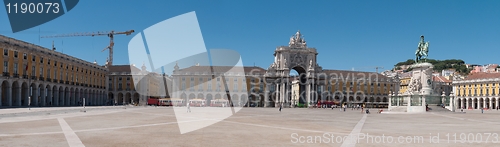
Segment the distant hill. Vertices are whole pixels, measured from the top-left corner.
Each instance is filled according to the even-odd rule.
[[[459,59],[449,59],[443,60],[427,59],[426,62],[431,63],[434,67],[434,71],[439,71],[439,72],[445,69],[456,69],[454,70],[461,74],[467,74],[469,73],[471,69],[468,69],[466,66],[464,61]],[[415,63],[414,59],[409,59],[406,61],[400,62],[395,65],[394,65],[396,70],[400,70],[402,66],[409,65],[411,65]],[[413,69],[409,68],[405,71],[410,71]]]

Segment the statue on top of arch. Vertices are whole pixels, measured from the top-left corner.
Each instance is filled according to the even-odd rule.
[[[297,33],[290,38],[289,47],[298,47],[303,48],[301,47],[306,47],[306,42],[302,35],[301,34],[299,29],[297,32]]]

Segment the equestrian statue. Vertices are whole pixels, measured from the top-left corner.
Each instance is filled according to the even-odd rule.
[[[416,59],[415,61],[416,63],[425,62],[425,59],[427,59],[429,47],[429,42],[424,42],[424,37],[423,34],[420,38],[420,43],[419,41],[418,47],[415,54],[416,55]]]

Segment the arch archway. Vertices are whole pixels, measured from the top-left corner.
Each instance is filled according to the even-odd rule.
[[[70,106],[71,104],[71,99],[70,90],[69,89],[71,88],[65,87],[64,92],[65,101],[64,99],[65,106]]]
[[[248,101],[248,96],[246,94],[242,94],[240,97],[240,104],[239,105],[243,107],[243,106],[247,106],[248,108],[249,99]]]
[[[201,93],[200,92],[197,96],[198,99],[204,99],[204,95]]]
[[[131,93],[127,92],[125,95],[124,105],[131,104],[132,98],[132,97]]]
[[[9,106],[9,97],[11,97],[7,94],[11,91],[11,86],[9,82],[5,80],[6,81],[2,81],[1,88],[2,88],[1,95],[2,93],[1,98],[1,104],[0,106]]]
[[[134,93],[133,98],[134,103],[139,104],[140,103],[139,98],[140,94],[139,96],[139,93]]]
[[[479,98],[478,101],[478,105],[477,109],[479,109],[483,108],[484,99],[483,98]]]
[[[39,106],[44,106],[45,100],[45,88],[43,84],[38,84],[32,83],[32,88],[34,88],[33,92],[35,93],[32,94],[34,99],[36,100],[35,105],[41,107]]]
[[[70,90],[70,105],[75,106],[77,105],[76,98],[75,88],[71,87]]]
[[[56,102],[57,104],[57,106],[64,106],[65,95],[64,94],[64,90],[63,86],[60,86],[58,92],[59,92],[58,95],[58,101]],[[87,100],[89,100],[88,98]]]
[[[233,106],[238,107],[240,106],[238,105],[240,101],[240,99],[238,95],[237,94],[233,94],[231,97],[231,104],[232,102]]]
[[[213,100],[212,95],[212,94],[207,94],[206,99],[206,104],[209,106],[211,103],[212,98]]]
[[[489,98],[485,98],[484,100],[485,104],[485,108],[490,109],[492,109],[488,106],[490,106],[490,100],[489,102],[490,99]]]
[[[190,99],[195,99],[196,98],[195,94],[191,93],[190,95],[189,93],[189,99],[192,100]]]
[[[108,104],[113,104],[114,106],[114,94],[112,92],[108,92]]]
[[[12,103],[12,106],[20,106],[21,104],[21,91],[20,84],[16,81],[14,81],[11,87],[13,88],[11,88],[12,90],[11,95],[12,95],[11,99]]]
[[[497,107],[496,102],[496,98],[492,98],[492,108],[490,109],[496,109]]]
[[[124,104],[123,101],[124,96],[123,93],[118,93],[117,102],[118,100],[118,105],[123,105]]]
[[[295,80],[297,85],[294,86],[298,86],[298,90],[296,91],[291,90],[290,94],[296,93],[298,96],[298,103],[302,104],[306,104],[307,102],[307,96],[306,87],[308,83],[307,74],[307,72],[304,67],[303,67],[299,65],[295,65],[291,68],[290,73],[290,77],[292,78],[285,78],[283,82],[290,83],[294,83]],[[286,93],[282,91],[280,95],[284,95]],[[312,96],[311,99],[311,103],[312,102],[314,98]],[[277,92],[280,92],[280,90],[277,90]],[[282,100],[282,102],[285,102],[285,100]],[[293,81],[288,81],[291,79]],[[316,100],[313,101],[317,101],[317,98]]]
[[[21,92],[21,106],[28,106],[30,98],[29,97],[30,93],[29,92],[29,87],[27,83],[26,82],[22,82],[21,89],[20,88]]]

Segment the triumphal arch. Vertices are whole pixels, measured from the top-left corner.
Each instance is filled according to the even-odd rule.
[[[315,104],[319,94],[316,93],[318,86],[318,82],[314,75],[322,72],[322,67],[317,64],[317,56],[318,54],[316,49],[307,47],[307,44],[299,30],[296,34],[291,37],[288,46],[281,46],[277,47],[274,53],[274,61],[268,69],[264,77],[267,83],[266,90],[271,92],[265,94],[265,106],[272,106],[279,107],[279,105],[283,105],[284,107],[293,106],[296,104],[306,104],[311,105]],[[296,76],[290,74],[291,69],[297,71],[298,75]]]

